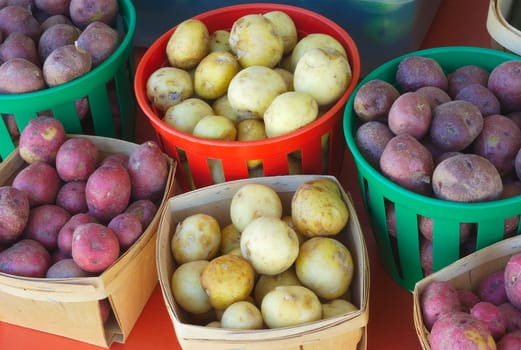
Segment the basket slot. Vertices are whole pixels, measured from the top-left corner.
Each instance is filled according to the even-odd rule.
[[[288,165],[288,160],[287,155],[283,154],[263,159],[263,164],[264,176],[285,175],[289,174]]]
[[[310,140],[303,145],[301,150],[302,154],[302,172],[306,174],[310,173],[315,174],[313,173],[319,174],[324,172],[323,165],[323,160],[321,140],[320,138],[314,138],[316,139]]]
[[[61,121],[63,125],[65,130],[69,133],[82,134],[82,128],[76,108],[74,102],[69,102],[53,107],[52,110],[53,116],[57,119]]]
[[[122,133],[121,138],[129,140],[133,140],[135,135],[135,120],[136,106],[135,99],[132,98],[125,100],[124,96],[133,96],[133,90],[132,88],[133,84],[130,80],[130,76],[129,71],[132,72],[132,77],[134,73],[132,69],[133,65],[133,60],[128,60],[125,64],[120,67],[115,76],[114,82],[117,93],[117,101],[119,109],[122,127]],[[134,57],[131,54],[130,57]]]
[[[113,137],[115,134],[115,128],[111,111],[110,106],[110,102],[108,94],[106,87],[105,89],[95,89],[91,91],[88,95],[90,109],[92,110],[94,128],[96,132],[96,135],[100,136]]]
[[[189,166],[191,175],[194,183],[196,187],[202,187],[207,186],[213,183],[212,175],[208,164],[208,160],[206,156],[201,155],[191,152],[186,152],[187,161]]]

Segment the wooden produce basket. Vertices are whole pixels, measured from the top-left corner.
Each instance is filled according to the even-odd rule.
[[[420,301],[421,295],[428,284],[434,281],[448,281],[457,289],[464,289],[476,292],[481,280],[488,275],[494,272],[504,269],[509,258],[515,254],[521,252],[521,236],[514,236],[514,237],[503,240],[473,253],[463,258],[458,260],[442,269],[417,282],[414,289],[413,294],[414,303],[413,306],[415,328],[421,345],[424,350],[431,350],[429,339],[430,334],[423,322]]]
[[[521,55],[521,31],[513,25],[509,20],[514,14],[514,9],[516,2],[513,0],[490,0],[489,9],[486,23],[487,29],[492,39],[491,43],[493,48]]]
[[[167,186],[155,217],[140,237],[112,266],[96,277],[72,278],[29,278],[0,273],[0,321],[66,337],[103,347],[110,347],[113,342],[124,343],[157,284],[156,254],[155,247],[158,226],[162,209],[174,191],[175,162],[168,156],[169,170]],[[68,137],[84,137],[92,140],[100,152],[101,157],[116,153],[130,154],[138,145],[126,141],[98,136],[76,135],[68,135]],[[15,175],[27,164],[20,157],[16,148],[0,165],[0,185],[10,184]],[[107,298],[112,310],[109,320],[104,324],[101,318],[99,300]]]
[[[278,193],[282,201],[285,215],[289,213],[292,195],[301,183],[323,177],[329,177],[338,183],[335,177],[327,175],[288,175],[238,180],[206,187],[173,197],[164,206],[159,227],[157,246],[157,262],[160,286],[166,306],[180,344],[184,350],[229,350],[233,349],[256,350],[266,349],[275,350],[318,350],[323,349],[366,350],[366,328],[368,320],[369,284],[369,267],[367,251],[361,228],[350,196],[342,190],[343,197],[348,206],[350,217],[347,225],[341,233],[335,237],[344,243],[352,255],[355,267],[353,279],[350,287],[352,303],[359,307],[359,310],[331,318],[296,326],[276,329],[248,330],[236,330],[206,327],[193,324],[173,298],[170,282],[175,266],[170,247],[170,242],[177,223],[190,215],[202,212],[214,216],[222,227],[230,223],[229,207],[233,195],[244,185],[250,183],[258,183],[270,186]]]

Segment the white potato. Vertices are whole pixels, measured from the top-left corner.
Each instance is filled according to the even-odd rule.
[[[270,20],[274,25],[278,33],[282,40],[284,49],[282,54],[287,54],[291,52],[294,48],[298,40],[297,31],[295,24],[290,16],[284,12],[275,10],[265,13],[264,16]]]
[[[291,60],[290,67],[291,65],[291,71],[294,71],[298,62],[305,52],[311,49],[318,48],[323,48],[336,49],[347,59],[348,57],[345,49],[340,42],[329,34],[321,33],[311,33],[299,40],[295,46],[290,56]]]
[[[147,97],[156,108],[163,112],[172,106],[179,103],[193,95],[193,80],[189,73],[182,69],[171,67],[161,67],[154,71],[147,80],[146,89]]]
[[[223,116],[215,115],[207,115],[202,118],[195,126],[193,131],[193,135],[198,137],[215,140],[228,141],[232,141],[236,139],[237,130],[234,124],[227,118]]]
[[[221,327],[229,329],[245,329],[247,330],[262,329],[264,322],[260,310],[253,303],[246,301],[238,301],[227,307],[224,311],[221,318]]]
[[[236,55],[242,67],[259,66],[273,67],[278,64],[283,54],[284,46],[282,39],[279,35],[273,23],[267,18],[259,14],[248,14],[238,19],[234,22],[230,31],[229,41],[231,49]]]
[[[301,284],[296,275],[294,268],[290,268],[278,274],[272,275],[261,274],[258,279],[255,285],[254,290],[254,298],[257,305],[261,305],[263,299],[266,294],[278,286],[297,285],[301,285]]]
[[[221,239],[220,254],[224,254],[228,253],[235,248],[240,247],[240,240],[241,232],[232,224],[228,224],[221,229]]]
[[[175,30],[170,37],[167,43],[166,49],[166,53],[169,63],[174,67],[185,69],[190,69],[196,66],[200,61],[208,53],[209,37],[208,29],[202,21],[194,19],[189,19],[178,24]]]
[[[229,82],[236,75],[240,68],[240,66],[236,58],[232,53],[225,51],[216,51],[210,53],[201,60],[197,66],[194,73],[194,90],[197,95],[206,99],[215,99],[224,95],[227,91]]]
[[[290,91],[294,90],[293,83],[293,73],[290,71],[284,68],[280,67],[275,67],[274,70],[277,73],[281,76],[286,84],[286,91]]]
[[[177,130],[190,134],[192,134],[195,126],[204,116],[214,114],[212,107],[205,101],[199,98],[189,98],[182,101],[178,104],[172,106],[167,109],[162,119],[168,125]]]
[[[175,301],[185,310],[191,313],[197,314],[201,314],[212,310],[212,306],[206,293],[201,285],[200,277],[202,272],[209,262],[206,260],[196,260],[179,265],[172,275],[171,280],[171,288]]]
[[[220,51],[226,51],[231,52],[231,48],[229,42],[229,35],[230,35],[229,31],[220,29],[221,30],[216,30],[210,34],[209,43],[209,52]]]
[[[334,300],[322,304],[323,312],[323,317],[324,319],[333,317],[360,310],[355,305],[348,301],[343,299],[334,299]]]
[[[233,109],[237,112],[241,119],[262,118],[266,110],[276,96],[286,91],[286,85],[282,77],[272,69],[264,66],[251,66],[240,71],[233,77],[229,85],[227,94],[229,102]]]
[[[293,82],[295,91],[307,92],[316,100],[319,106],[327,106],[337,101],[345,92],[352,78],[352,73],[350,65],[347,59],[337,50],[333,49],[315,48],[305,52],[298,62],[295,69]]]
[[[267,137],[274,137],[286,134],[296,130],[316,120],[318,113],[318,105],[314,98],[309,94],[305,92],[295,91],[289,91],[279,95],[275,98],[267,109],[264,114],[264,123]]]
[[[245,119],[247,120],[240,121],[237,126],[237,141],[249,141],[262,140],[267,138],[265,127],[263,121],[259,119]],[[248,168],[251,169],[259,166],[263,160],[257,159],[255,160],[248,160],[247,163]]]
[[[232,107],[229,102],[227,94],[225,94],[218,98],[213,101],[212,106],[215,114],[224,116],[231,120],[235,125],[240,121],[240,117],[238,113]]]

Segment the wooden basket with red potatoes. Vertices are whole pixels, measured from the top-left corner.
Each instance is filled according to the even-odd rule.
[[[124,342],[157,282],[155,259],[155,237],[161,209],[165,202],[173,193],[174,162],[152,141],[136,144],[120,140],[95,136],[66,134],[61,122],[53,117],[40,116],[31,120],[21,134],[18,149],[0,164],[0,294],[2,301],[0,308],[0,320],[106,347],[114,341]]]

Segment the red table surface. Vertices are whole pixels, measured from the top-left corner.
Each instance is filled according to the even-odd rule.
[[[364,212],[357,181],[354,162],[349,152],[346,153],[340,180],[345,189],[352,194],[360,221],[366,236],[371,269],[368,335],[368,350],[385,349],[390,350],[421,349],[414,327],[412,294],[401,287],[386,274],[376,253],[376,249],[367,217]],[[443,0],[423,43],[422,48],[443,46],[466,45],[482,47],[490,47],[491,40],[486,28],[486,22],[489,0]],[[125,344],[114,343],[110,349],[117,350],[165,349],[172,350],[180,350],[171,321],[167,313],[158,284],[133,329]],[[0,322],[0,349],[5,350],[11,349],[22,350],[28,349],[53,350],[71,349],[84,350],[94,350],[102,348],[58,336]],[[142,114],[138,112],[137,125],[137,142],[155,138],[153,130]],[[142,49],[137,48],[136,52],[137,60],[141,57]]]

